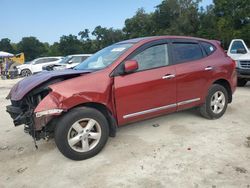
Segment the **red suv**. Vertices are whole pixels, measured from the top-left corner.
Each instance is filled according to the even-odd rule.
[[[37,140],[54,136],[57,147],[66,157],[75,160],[81,160],[89,158],[97,154],[104,146],[109,136],[115,136],[117,127],[133,122],[194,107],[199,107],[201,115],[209,119],[218,119],[225,113],[228,103],[232,103],[232,95],[235,91],[237,76],[235,70],[235,62],[225,54],[218,41],[208,40],[197,38],[173,36],[159,36],[134,39],[120,42],[103,49],[77,66],[72,70],[45,72],[40,73],[24,79],[14,86],[7,97],[12,103],[7,109],[14,121],[15,126],[25,124],[25,130]]]

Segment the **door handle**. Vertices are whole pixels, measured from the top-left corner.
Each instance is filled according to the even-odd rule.
[[[204,69],[207,71],[213,70],[213,67],[209,66]]]
[[[164,76],[163,75],[162,79],[170,79],[175,78],[175,75],[173,74],[168,74]]]

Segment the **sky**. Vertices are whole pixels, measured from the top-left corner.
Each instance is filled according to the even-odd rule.
[[[52,43],[58,41],[62,35],[67,35],[72,34],[77,35],[79,31],[86,29],[93,31],[96,26],[100,25],[103,27],[112,27],[116,29],[121,29],[124,25],[124,21],[128,18],[132,17],[138,9],[143,7],[146,12],[153,12],[156,5],[160,4],[163,0],[87,0],[0,0],[0,38],[9,38],[13,42],[18,42],[23,38],[21,37],[33,36],[37,37],[40,41]],[[200,5],[205,7],[213,2],[211,0],[204,0]]]

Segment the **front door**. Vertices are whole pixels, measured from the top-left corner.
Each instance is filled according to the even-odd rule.
[[[116,76],[114,80],[115,92],[115,99],[117,114],[118,124],[123,124],[135,121],[152,117],[165,113],[172,112],[176,110],[176,91],[175,66],[169,64],[168,49],[168,44],[161,44],[149,47],[138,54],[129,58],[137,61],[139,66],[138,71],[126,75]]]

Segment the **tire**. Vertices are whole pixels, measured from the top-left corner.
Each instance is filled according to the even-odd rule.
[[[226,89],[221,85],[217,84],[213,84],[209,90],[206,99],[205,103],[200,107],[200,112],[202,116],[208,119],[217,119],[221,117],[225,112],[227,108],[228,104],[228,93]],[[217,99],[216,97],[217,95]]]
[[[247,81],[246,79],[241,79],[243,78],[237,80],[237,86],[242,87],[244,87],[246,85]]]
[[[73,109],[64,115],[58,122],[56,126],[55,133],[55,142],[58,148],[63,155],[68,158],[74,160],[82,160],[90,158],[96,155],[102,150],[106,143],[108,138],[109,132],[109,128],[107,120],[103,114],[99,111],[93,108],[83,107],[80,107]]]
[[[23,77],[27,77],[32,75],[32,73],[29,69],[25,69],[21,71],[21,76]]]

